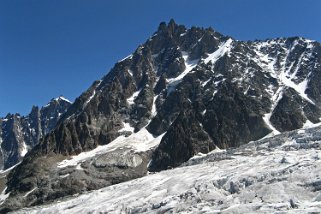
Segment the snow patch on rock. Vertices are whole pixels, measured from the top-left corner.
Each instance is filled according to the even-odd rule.
[[[183,78],[195,67],[196,67],[199,61],[198,59],[194,60],[189,60],[189,56],[187,52],[182,51],[182,56],[184,60],[185,66],[185,70],[178,76],[174,78],[171,78],[167,80],[168,82],[168,89],[167,96],[172,92],[173,92],[178,84],[181,83]]]
[[[149,133],[146,128],[142,128],[141,130],[136,133],[131,134],[130,137],[120,136],[110,143],[106,145],[100,146],[92,150],[87,152],[83,152],[77,155],[73,156],[69,159],[64,160],[57,165],[60,169],[68,166],[76,166],[81,163],[95,156],[119,149],[123,147],[127,147],[131,148],[137,152],[146,151],[157,146],[160,142],[164,134],[160,135],[161,136],[155,137]]]
[[[203,60],[205,64],[212,62],[213,65],[219,58],[223,56],[231,50],[233,40],[230,37],[226,42],[221,45],[216,51],[208,55],[208,57]]]
[[[134,92],[132,96],[127,99],[127,102],[131,105],[132,105],[136,102],[134,102],[135,100],[138,96],[142,89],[137,90],[136,92]]]

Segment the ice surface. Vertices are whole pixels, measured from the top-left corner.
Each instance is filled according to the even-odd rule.
[[[59,176],[61,178],[65,178],[71,175],[68,173],[67,174]]]
[[[153,117],[156,116],[157,112],[156,105],[156,101],[159,95],[156,95],[155,97],[154,95],[152,109],[151,114]]]
[[[71,101],[62,96],[57,97],[59,98],[55,98],[56,101],[63,100],[69,103],[73,103]]]
[[[95,95],[96,93],[95,89],[92,94],[87,100],[85,103],[85,106],[90,102]]]
[[[122,59],[118,61],[118,63],[123,61],[127,59],[132,59],[133,55],[131,54]]]
[[[71,101],[66,98],[62,96],[60,96],[58,97],[54,99],[52,99],[58,102],[61,100],[63,100],[69,103],[73,103]],[[48,103],[44,106],[42,107],[45,108],[49,106],[50,106],[50,102]]]
[[[316,139],[306,138],[301,134],[294,139],[285,137],[272,138],[249,143],[238,148],[225,151],[215,151],[206,155],[200,154],[193,158],[181,167],[148,175],[142,178],[111,186],[84,194],[65,201],[30,209],[24,209],[17,213],[91,213],[95,212],[118,213],[272,213],[279,212],[304,213],[321,211],[321,195],[319,189],[321,165],[321,150],[316,148],[321,148],[321,142]],[[308,136],[318,131],[306,131],[303,135]]]
[[[22,141],[22,149],[20,153],[21,157],[24,157],[27,153],[28,151],[27,146],[25,142],[26,141]]]
[[[134,103],[134,101],[138,96],[141,91],[141,89],[137,90],[136,92],[134,92],[132,96],[127,99],[127,102],[131,105],[135,104]]]
[[[134,132],[134,127],[131,127],[129,123],[123,122],[123,126],[125,126],[117,132],[127,131]]]
[[[130,75],[133,76],[133,74],[132,70],[129,69],[127,70]]]
[[[173,91],[174,91],[177,85],[182,82],[182,80],[193,68],[197,66],[198,61],[199,62],[198,58],[197,60],[189,60],[189,56],[187,52],[182,51],[182,56],[184,59],[185,66],[185,70],[178,76],[174,78],[168,79],[168,89],[167,96]]]
[[[95,156],[109,152],[119,148],[126,147],[132,148],[133,149],[138,152],[142,151],[146,151],[157,146],[160,142],[164,134],[161,135],[155,138],[153,135],[148,132],[146,128],[142,128],[141,130],[136,133],[131,134],[129,137],[121,136],[120,136],[110,143],[106,145],[100,146],[92,150],[87,152],[83,152],[75,156],[73,156],[69,159],[63,160],[62,162],[58,163],[58,167],[61,168],[69,166],[75,166],[82,162]]]
[[[281,86],[282,87],[288,87],[294,89],[302,98],[313,104],[315,103],[309,98],[305,92],[309,80],[308,79],[309,75],[302,81],[298,84],[293,81],[297,76],[297,74],[304,58],[309,53],[303,52],[299,58],[298,62],[292,74],[290,72],[296,62],[292,62],[290,66],[286,66],[290,54],[293,49],[299,44],[296,40],[290,50],[285,48],[284,58],[281,64],[281,69],[278,70],[275,68],[276,58],[273,58],[268,55],[261,52],[261,48],[271,45],[269,42],[262,42],[258,44],[255,50],[256,54],[260,57],[257,59],[253,59],[257,64],[271,74],[271,76],[276,78]],[[310,49],[314,46],[310,47],[308,43],[308,48],[306,49]]]
[[[289,79],[283,71],[280,75],[280,79],[282,83],[286,86],[294,89],[302,98],[306,100],[312,104],[314,104],[314,103],[311,99],[310,100],[305,92],[305,91],[307,87],[308,81],[307,79],[304,80],[298,84],[294,83],[290,77]]]
[[[23,197],[26,197],[38,188],[36,187],[34,188],[25,194]]]
[[[288,88],[292,88],[305,100],[314,105],[314,102],[309,98],[305,92],[309,81],[309,73],[305,78],[299,82],[297,80],[297,75],[300,67],[305,56],[310,53],[303,52],[299,58],[298,62],[289,62],[289,56],[299,43],[298,41],[294,41],[292,48],[288,49],[284,47],[282,42],[278,41],[268,41],[266,42],[259,42],[256,47],[255,51],[258,58],[253,58],[254,61],[266,72],[270,73],[271,76],[277,79],[279,86],[277,90],[271,85],[268,86],[266,90],[272,97],[272,107],[270,112],[264,115],[263,119],[268,126],[273,132],[269,136],[274,135],[279,133],[273,126],[270,121],[270,118],[273,112],[283,95],[283,91]],[[272,57],[266,54],[261,51],[272,44],[279,44],[283,51],[283,58],[281,58],[280,67],[279,69],[276,65],[277,59]],[[274,93],[275,89],[277,91]]]
[[[23,136],[21,136],[21,133],[24,133],[22,132],[22,128],[19,124],[17,127],[18,131],[18,136],[17,134],[18,139],[21,139],[22,143],[23,144],[19,146],[22,146],[18,149],[21,149],[19,150],[20,152],[20,156],[23,157],[27,154],[28,150],[28,148],[25,141],[23,140]]]
[[[206,64],[211,61],[214,64],[219,58],[223,56],[230,51],[230,48],[231,50],[233,40],[231,38],[229,39],[224,43],[214,52],[208,55],[209,56],[205,59],[204,60],[205,64]]]
[[[264,121],[272,131],[273,132],[266,136],[267,137],[268,137],[279,134],[281,133],[274,127],[270,121],[270,119],[274,110],[278,104],[278,103],[281,99],[283,95],[283,89],[282,87],[277,90],[277,92],[273,95],[272,100],[272,107],[270,113],[265,113],[263,119]]]
[[[5,194],[5,192],[7,188],[6,186],[5,189],[1,192],[0,197],[0,205],[9,197],[10,193]]]
[[[306,120],[306,121],[303,126],[303,128],[310,128],[317,127],[321,125],[321,123],[315,123],[315,124],[310,121],[311,120]]]
[[[206,86],[208,82],[212,80],[210,77],[209,79],[202,83],[202,87]]]
[[[85,108],[92,99],[95,95],[96,94],[96,90],[99,86],[101,84],[102,80],[100,80],[100,81],[97,85],[93,91],[91,95],[86,101],[84,105]]]
[[[81,168],[81,163],[78,163],[75,169],[78,170],[83,170],[82,166]]]
[[[20,162],[11,167],[6,169],[7,170],[0,170],[0,174],[3,174],[6,173],[10,171],[14,168],[22,162]],[[1,176],[2,175],[0,175],[0,176]]]

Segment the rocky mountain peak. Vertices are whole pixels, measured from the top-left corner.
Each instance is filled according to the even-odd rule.
[[[116,63],[109,73],[100,80],[94,82],[90,88],[80,95],[56,124],[43,138],[22,163],[11,172],[8,177],[9,207],[30,206],[61,197],[113,184],[131,179],[147,172],[148,166],[150,171],[158,171],[178,166],[200,152],[207,153],[216,148],[224,149],[243,145],[270,135],[275,135],[285,131],[311,126],[320,122],[321,112],[320,106],[321,102],[321,58],[320,43],[301,38],[284,38],[261,41],[239,41],[221,34],[210,28],[193,27],[188,29],[171,21],[167,24],[162,22],[157,31],[143,44],[138,47],[131,55]],[[110,157],[123,155],[127,163],[117,160],[111,162]],[[45,121],[50,120],[52,114],[46,114]],[[22,196],[27,193],[31,200],[27,200]],[[132,161],[130,157],[135,157],[137,161]],[[32,172],[32,179],[27,172]]]
[[[149,131],[156,136],[165,132],[189,101],[197,111],[205,111],[208,106],[215,107],[216,111],[220,111],[225,101],[231,106],[230,99],[237,97],[235,108],[229,108],[232,114],[236,116],[242,112],[247,123],[253,120],[260,124],[261,129],[255,131],[259,135],[253,135],[252,125],[248,124],[246,128],[251,137],[244,135],[244,139],[238,142],[243,142],[263,136],[268,133],[270,123],[262,121],[262,117],[267,120],[262,113],[268,114],[270,107],[277,112],[278,108],[272,104],[277,100],[270,100],[282,91],[291,88],[303,98],[303,103],[312,101],[300,89],[298,84],[308,76],[300,77],[300,73],[311,73],[299,63],[300,58],[311,57],[308,46],[309,42],[301,43],[301,38],[295,38],[248,42],[238,41],[217,32],[210,28],[206,29],[195,27],[187,29],[171,20],[168,24],[161,23],[157,32],[144,44],[140,45],[132,55],[117,63],[110,73],[101,80],[94,83],[90,89],[77,98],[75,103],[65,115],[68,120],[57,129],[69,133],[77,133],[76,136],[63,135],[61,140],[48,148],[55,136],[48,136],[43,145],[46,151],[59,151],[65,154],[72,154],[80,152],[85,148],[91,148],[99,144],[106,144],[121,134],[117,130],[122,129],[123,125],[128,123],[133,129],[133,133],[146,126]],[[83,142],[78,138],[84,130],[79,131],[73,124],[86,123],[98,128],[98,139],[93,142],[91,136]],[[299,123],[292,126],[289,121],[281,125],[293,128],[302,126],[306,117],[315,122],[310,115],[318,112],[317,108],[307,105],[305,116],[298,116]],[[231,139],[225,140],[212,137],[219,146],[227,147],[234,144]],[[203,117],[212,117],[207,110],[199,120]],[[226,121],[227,117],[220,117],[218,124]],[[239,105],[250,105],[249,109],[245,108],[241,109]],[[270,119],[279,127],[274,115]],[[208,132],[213,133],[210,127],[203,127]],[[295,77],[290,80],[288,75],[292,72]],[[68,139],[71,147],[62,142]],[[237,114],[232,112],[236,109],[240,109]],[[290,69],[287,75],[283,69]],[[233,141],[238,140],[237,136],[233,136]],[[106,125],[105,131],[99,130]],[[114,121],[110,125],[106,120]],[[299,48],[306,44],[306,48]],[[210,121],[207,126],[212,126]],[[280,91],[276,90],[280,86]],[[91,132],[86,128],[86,132]],[[57,150],[53,148],[61,148]]]
[[[173,48],[173,49],[178,48],[182,51],[190,52],[197,51],[202,51],[203,55],[206,51],[210,52],[214,49],[213,45],[217,45],[217,41],[213,43],[214,40],[220,40],[224,37],[221,33],[216,32],[211,28],[205,28],[207,29],[197,27],[193,27],[189,29],[182,25],[177,25],[173,19],[167,24],[164,22],[162,22],[159,27],[157,32],[155,33],[146,44],[152,51],[152,54],[157,54],[162,51]],[[195,53],[195,56],[191,56],[192,58],[199,57],[199,53]],[[203,50],[208,46],[208,49]],[[198,50],[192,50],[196,48]]]
[[[14,114],[7,114],[5,118],[0,118],[1,127],[0,128],[0,137],[1,141],[0,154],[0,168],[5,169],[9,168],[20,162],[27,152],[31,150],[34,146],[38,144],[40,139],[52,130],[57,123],[63,113],[65,113],[67,109],[71,104],[68,100],[62,97],[57,98],[53,99],[45,106],[41,108],[37,106],[32,106],[31,112],[27,116],[22,116],[18,113]]]
[[[167,36],[171,38],[177,36],[178,33],[186,30],[185,26],[181,25],[177,25],[174,20],[175,19],[171,19],[167,25],[166,22],[161,22],[156,33],[161,34],[159,35]]]
[[[60,96],[56,98],[52,98],[51,101],[62,102],[66,102],[71,104],[72,102],[65,98],[66,97]]]

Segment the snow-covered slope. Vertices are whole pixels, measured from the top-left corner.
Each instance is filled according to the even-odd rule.
[[[63,168],[69,166],[75,166],[86,161],[91,160],[96,158],[100,155],[107,155],[111,152],[115,150],[121,150],[125,153],[126,150],[131,150],[135,152],[145,152],[154,148],[159,144],[161,139],[163,135],[161,135],[155,138],[144,128],[138,132],[133,134],[128,137],[121,136],[117,138],[112,142],[108,144],[103,146],[99,146],[93,150],[87,152],[83,152],[78,155],[73,156],[69,159],[66,159],[59,163],[58,164],[58,168]]]
[[[216,150],[206,155],[201,154],[192,158],[181,167],[149,175],[145,177],[94,191],[60,202],[45,206],[28,209],[22,209],[16,213],[90,213],[94,212],[121,213],[237,213],[302,213],[321,212],[321,127],[311,129],[294,131],[258,141],[253,142],[235,149],[221,150]]]

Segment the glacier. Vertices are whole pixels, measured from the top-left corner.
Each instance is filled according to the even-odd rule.
[[[199,154],[195,156],[181,166],[177,168],[150,174],[144,177],[75,196],[47,205],[22,209],[16,213],[98,213],[102,212],[111,213],[216,213],[306,213],[321,212],[321,126],[297,130],[280,134],[272,137],[254,141],[237,148],[232,148],[225,150],[215,150],[207,154]]]

